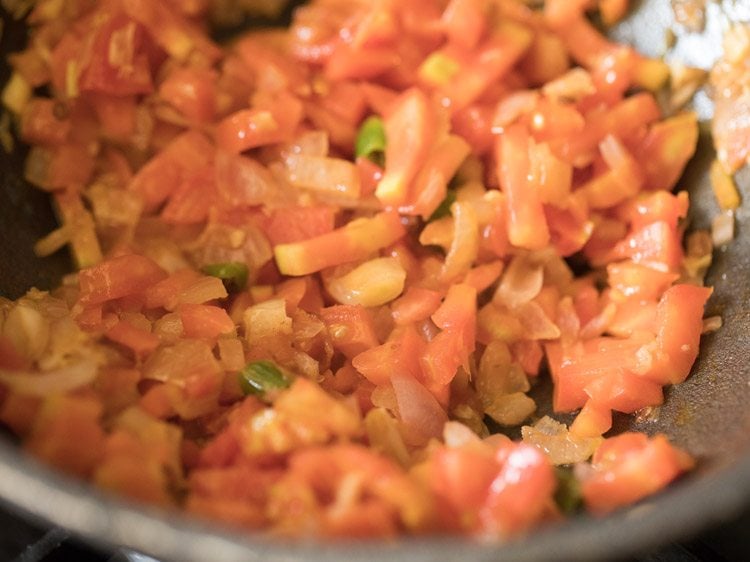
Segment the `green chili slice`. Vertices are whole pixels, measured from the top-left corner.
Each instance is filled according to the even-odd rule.
[[[239,379],[240,385],[245,395],[253,394],[263,397],[270,391],[283,389],[289,387],[291,383],[289,377],[282,372],[272,361],[266,360],[260,360],[249,363],[239,374]]]
[[[376,116],[369,116],[362,124],[357,134],[355,145],[355,155],[358,157],[365,157],[382,166],[384,163],[384,153],[386,146],[386,138],[384,125],[382,119]]]
[[[566,514],[571,514],[577,511],[582,505],[582,495],[579,481],[573,473],[572,468],[559,466],[555,468],[558,483],[554,498],[561,511]]]
[[[208,264],[202,267],[201,271],[206,274],[220,279],[224,282],[225,286],[229,292],[243,290],[247,284],[249,273],[248,267],[245,263],[239,262],[227,262],[223,263]]]

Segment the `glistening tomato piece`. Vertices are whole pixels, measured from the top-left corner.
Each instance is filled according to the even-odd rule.
[[[656,341],[647,345],[639,352],[639,356],[646,356],[642,366],[637,372],[645,378],[664,384],[678,384],[686,379],[698,355],[699,343],[703,327],[704,306],[712,292],[711,288],[682,284],[678,284],[668,289],[661,298],[657,307],[656,322],[658,329]]]
[[[147,257],[134,254],[127,254],[103,262],[97,265],[80,271],[78,277],[80,288],[80,302],[88,306],[139,293],[167,277],[166,272],[153,261]]]
[[[422,90],[413,88],[403,93],[395,102],[389,113],[385,118],[386,145],[384,174],[375,191],[376,196],[386,205],[399,205],[406,201],[410,184],[427,156],[434,141],[437,126],[435,113],[430,101]]]
[[[529,149],[529,135],[524,126],[514,125],[507,128],[496,142],[496,151],[498,164],[498,175],[502,189],[507,196],[509,214],[508,235],[511,243],[522,248],[539,249],[547,245],[549,241],[549,231],[541,202],[529,179],[530,172]]]
[[[670,445],[666,437],[661,435],[650,438],[644,434],[636,433],[625,433],[606,440],[596,451],[592,460],[592,471],[582,480],[582,492],[587,507],[595,513],[603,514],[632,503],[657,492],[682,473],[693,466],[693,461],[686,453]]]

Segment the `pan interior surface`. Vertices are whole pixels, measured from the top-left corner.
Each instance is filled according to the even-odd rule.
[[[687,382],[668,390],[666,402],[656,419],[640,420],[624,416],[615,420],[616,428],[665,434],[699,458],[699,468],[660,496],[606,519],[583,518],[537,533],[530,539],[499,546],[487,546],[460,540],[412,540],[395,544],[365,543],[334,545],[309,544],[283,545],[261,538],[244,536],[191,520],[179,514],[159,512],[105,496],[87,486],[57,474],[24,457],[8,438],[0,440],[0,496],[26,513],[66,527],[102,544],[123,544],[170,560],[381,560],[402,561],[453,560],[469,555],[474,560],[588,559],[627,554],[684,536],[733,516],[747,504],[750,494],[750,368],[746,357],[750,344],[750,257],[749,222],[745,207],[736,213],[736,238],[731,245],[717,249],[706,283],[715,287],[705,316],[722,315],[723,328],[702,338],[701,353]],[[65,251],[40,260],[33,253],[33,243],[55,227],[55,218],[46,195],[28,186],[23,179],[24,150],[18,144],[10,154],[0,149],[0,297],[17,298],[32,286],[51,289],[71,267]],[[655,55],[662,54],[664,30],[673,25],[671,11],[664,0],[640,1],[637,12],[615,30],[614,37]],[[702,135],[697,154],[679,185],[691,193],[691,227],[707,228],[717,210],[708,178],[708,168],[714,155],[709,137]],[[692,34],[680,35],[672,53],[696,64],[716,56],[715,34],[727,13],[741,19],[743,14],[729,11],[736,2],[727,0],[722,4],[712,4],[703,44]],[[3,9],[2,54],[19,49],[27,35],[22,23],[11,19]],[[744,198],[750,197],[750,173],[746,170],[736,178]],[[710,113],[710,102],[702,93],[696,100],[702,118]],[[8,69],[4,59],[0,71],[0,83],[7,81]],[[540,385],[537,396],[544,411],[542,395],[550,389]],[[706,45],[713,45],[714,55],[705,52]]]

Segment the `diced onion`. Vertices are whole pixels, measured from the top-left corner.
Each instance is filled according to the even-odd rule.
[[[723,212],[715,217],[712,222],[711,234],[713,243],[716,248],[727,244],[733,240],[734,236],[734,215],[733,211],[729,210]]]
[[[523,426],[522,431],[523,441],[536,446],[546,452],[549,456],[551,461],[556,465],[577,463],[586,461],[593,453],[601,442],[603,438],[585,438],[572,436],[565,425],[545,416],[533,426]]]
[[[341,304],[357,304],[367,307],[379,306],[389,302],[397,297],[402,293],[406,277],[406,272],[397,258],[388,257],[384,258],[378,258],[365,262],[341,277],[335,278],[328,282],[327,288],[332,297]]]
[[[18,394],[41,397],[68,392],[88,384],[96,378],[97,372],[97,363],[91,359],[83,359],[78,362],[53,371],[41,372],[11,371],[0,369],[0,381]]]
[[[287,316],[286,309],[286,305],[284,299],[273,299],[255,305],[247,309],[244,314],[243,319],[246,337],[251,344],[262,338],[282,334],[292,334],[292,319]]]
[[[544,265],[535,261],[527,255],[518,255],[513,258],[504,273],[500,284],[493,298],[494,303],[503,304],[510,308],[515,308],[527,303],[537,296],[541,290],[544,280]]]

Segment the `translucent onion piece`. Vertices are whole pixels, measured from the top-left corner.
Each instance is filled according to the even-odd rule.
[[[480,437],[468,427],[462,423],[454,421],[450,421],[445,424],[443,431],[443,440],[447,447],[458,448],[466,445],[482,443]]]
[[[360,305],[367,307],[380,306],[393,300],[402,293],[406,277],[406,272],[397,258],[388,257],[386,258],[378,258],[365,262],[343,276],[330,280],[327,284],[327,290],[336,301],[343,304]]]
[[[503,304],[512,309],[527,303],[537,296],[541,290],[544,280],[544,264],[534,259],[527,254],[521,254],[513,258],[507,267],[493,299],[496,304]]]
[[[479,227],[476,214],[472,205],[467,202],[456,201],[451,207],[451,212],[453,216],[454,227],[453,239],[440,274],[441,280],[445,282],[451,281],[468,271],[472,263],[476,260],[479,248]]]
[[[178,298],[178,304],[202,304],[212,300],[226,298],[228,294],[224,285],[221,279],[210,276],[206,276],[200,278],[193,284],[181,292]]]
[[[523,441],[536,446],[546,452],[553,463],[557,465],[577,463],[587,461],[602,441],[601,437],[591,438],[575,437],[569,434],[568,429],[565,425],[545,416],[533,426],[523,426],[522,431]]]
[[[596,92],[596,88],[589,72],[581,68],[573,68],[558,78],[547,83],[543,86],[542,91],[544,95],[552,99],[570,101],[577,101],[586,96]]]
[[[273,299],[255,305],[248,308],[243,315],[243,321],[245,329],[245,334],[249,343],[257,342],[261,338],[273,336],[281,334],[292,334],[292,319],[286,315],[286,305],[284,299]]]
[[[220,371],[220,366],[207,342],[199,340],[182,340],[172,346],[161,348],[150,357],[144,366],[143,373],[143,378],[168,382],[182,386],[189,377],[197,373],[216,373]]]
[[[505,426],[517,426],[533,414],[536,409],[536,405],[533,399],[522,392],[517,392],[496,397],[490,405],[485,408],[485,413],[499,424]]]
[[[518,319],[524,330],[525,338],[533,340],[545,340],[556,339],[560,337],[560,330],[545,313],[541,306],[534,301],[532,301],[522,305],[516,310]]]
[[[50,328],[49,321],[35,307],[19,303],[11,308],[7,313],[2,329],[2,334],[12,342],[15,349],[24,356],[33,360],[39,359],[47,346],[50,335]]]
[[[319,157],[324,157],[328,155],[329,149],[329,141],[328,132],[321,130],[306,132],[300,135],[293,141],[283,148],[283,153],[284,159],[289,156],[294,155],[301,155]]]
[[[410,456],[407,449],[398,427],[398,422],[385,408],[373,408],[366,416],[364,420],[365,427],[369,443],[372,448],[389,456],[403,466],[409,465]]]
[[[730,209],[729,211],[725,211],[715,217],[712,222],[711,232],[713,244],[716,248],[730,243],[734,237],[734,213]]]
[[[41,372],[11,371],[0,369],[0,382],[6,385],[13,391],[19,394],[40,397],[65,393],[81,387],[90,383],[97,377],[97,363],[91,359],[83,359],[78,362],[53,371]]]
[[[359,198],[361,190],[358,168],[352,163],[343,159],[293,154],[286,157],[287,180],[294,186],[324,193],[331,193],[348,198],[355,199]]]

